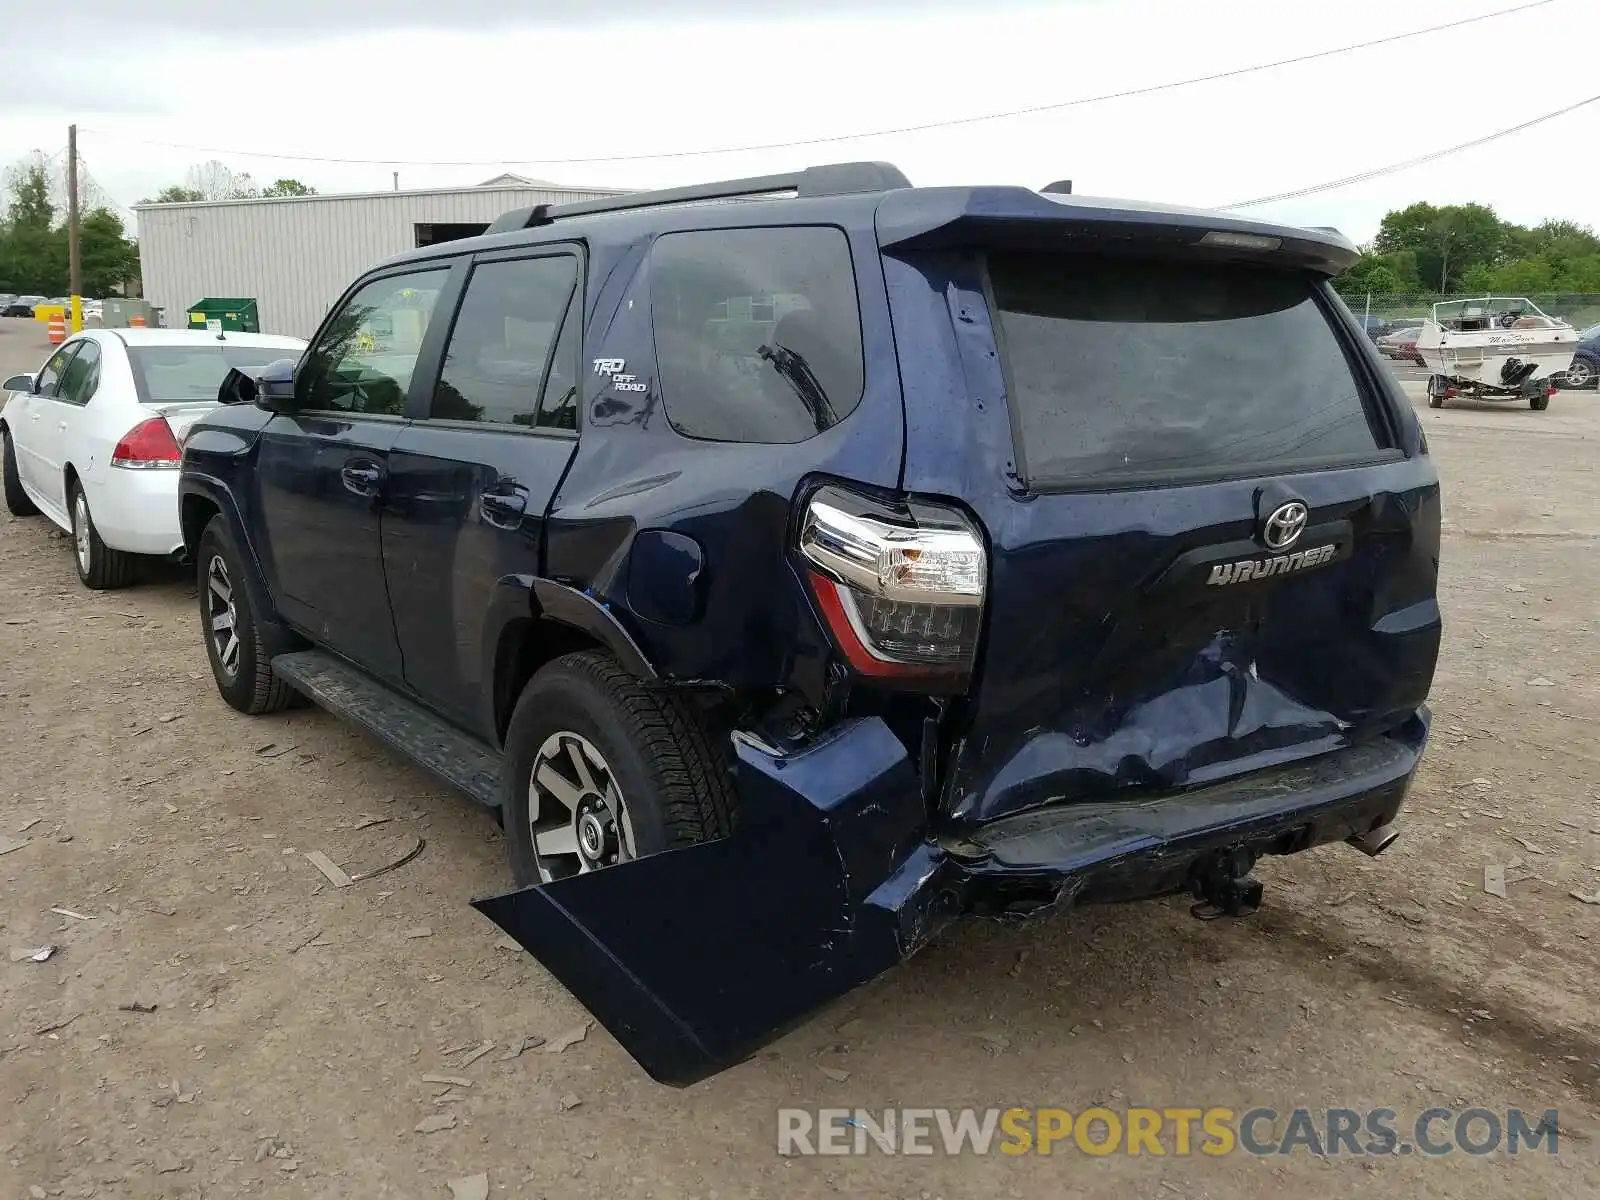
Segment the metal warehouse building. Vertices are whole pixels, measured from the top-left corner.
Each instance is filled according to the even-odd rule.
[[[544,203],[562,204],[619,194],[608,190],[571,188],[503,175],[478,187],[356,194],[141,205],[136,209],[144,297],[164,311],[167,326],[184,327],[186,310],[204,297],[240,297],[257,299],[262,332],[310,337],[331,305],[362,270],[387,257],[416,247],[479,234],[505,210]]]

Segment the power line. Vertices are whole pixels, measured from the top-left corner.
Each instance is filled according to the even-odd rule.
[[[1325,59],[1504,17],[1550,5],[1558,0],[1534,0],[1519,5],[1406,32],[1269,62],[1183,79],[1053,103],[869,131],[732,147],[636,154],[547,159],[458,160],[454,161],[347,158],[248,151],[131,137],[87,128],[80,131],[123,141],[208,154],[325,164],[417,167],[574,166],[705,157],[806,147],[964,126],[1069,109],[1108,101],[1137,97]]]
[[[1292,199],[1341,188],[1427,163],[1510,136],[1600,101],[1600,95],[1595,95],[1558,110],[1536,117],[1517,125],[1485,135],[1457,145],[1339,179],[1294,190],[1223,206],[1224,209],[1239,209]]]

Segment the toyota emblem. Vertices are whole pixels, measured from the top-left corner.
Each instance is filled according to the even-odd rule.
[[[1283,551],[1292,546],[1302,534],[1308,521],[1308,508],[1302,501],[1290,501],[1274,509],[1265,519],[1262,532],[1262,541],[1272,551]]]

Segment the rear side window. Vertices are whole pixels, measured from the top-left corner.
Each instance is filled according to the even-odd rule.
[[[659,379],[667,416],[679,433],[707,440],[770,443],[800,442],[845,419],[860,403],[864,386],[862,336],[852,260],[844,233],[829,226],[685,232],[661,236],[653,250],[651,302]]]
[[[216,401],[222,383],[230,370],[236,368],[247,373],[258,371],[272,362],[294,356],[293,349],[219,342],[204,344],[136,346],[128,348],[127,355],[135,377],[137,394],[144,403],[164,403],[182,401]]]
[[[1021,457],[1030,486],[1049,487],[1121,477],[1195,476],[1276,471],[1300,464],[1372,455],[1380,446],[1362,391],[1310,280],[1295,273],[1223,264],[1168,263],[1041,255],[994,255],[989,266]]]

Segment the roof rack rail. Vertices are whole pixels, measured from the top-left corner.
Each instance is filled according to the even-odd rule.
[[[626,194],[600,200],[558,205],[541,204],[507,211],[492,223],[485,233],[492,235],[530,228],[566,218],[674,204],[792,192],[803,198],[869,193],[911,187],[909,179],[892,164],[880,162],[854,162],[813,166],[794,173],[755,177]]]
[[[1044,186],[1040,191],[1044,194],[1071,194],[1073,189],[1071,180],[1059,180]]]

